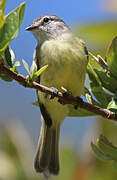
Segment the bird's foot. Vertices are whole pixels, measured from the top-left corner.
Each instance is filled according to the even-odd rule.
[[[64,97],[68,96],[72,96],[72,93],[65,88],[63,87],[60,88],[64,91],[63,94]]]
[[[58,94],[59,91],[57,91],[59,90],[54,87],[50,87],[50,88],[52,91],[52,95],[50,97],[51,100],[55,98]]]
[[[63,97],[68,97],[68,99],[71,99],[72,97],[72,93],[65,88],[63,87],[60,88],[65,92],[61,93],[63,94]],[[60,98],[59,97],[58,102],[63,105],[67,104],[68,101],[70,101],[64,98]]]

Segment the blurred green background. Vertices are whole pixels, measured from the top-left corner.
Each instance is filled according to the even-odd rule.
[[[38,137],[41,123],[39,109],[31,105],[32,102],[36,100],[36,98],[34,90],[28,90],[21,87],[15,82],[13,83],[7,83],[0,80],[0,90],[1,94],[0,99],[0,180],[32,180],[43,179],[43,175],[36,174],[33,168],[33,161]],[[96,54],[101,54],[104,58],[107,46],[117,34],[117,4],[116,0],[95,0],[93,1],[89,0],[77,2],[76,0],[69,2],[67,0],[63,1],[55,2],[52,0],[49,2],[32,1],[27,0],[26,9],[24,19],[19,36],[19,37],[12,42],[11,46],[15,52],[17,61],[23,58],[31,65],[33,51],[36,43],[33,37],[24,31],[24,28],[32,22],[32,20],[38,16],[46,13],[59,15],[61,17],[71,26],[74,33],[85,41],[90,51]],[[103,134],[117,146],[117,124],[101,118],[95,117],[90,117],[86,118],[67,118],[62,125],[60,143],[60,161],[61,169],[59,177],[52,177],[52,179],[61,180],[117,180],[117,171],[113,168],[111,163],[104,162],[97,160],[91,150],[90,143],[91,141],[96,142],[96,138],[101,134]],[[22,2],[21,0],[17,1],[8,1],[7,3],[6,14]],[[25,73],[22,67],[18,71]]]

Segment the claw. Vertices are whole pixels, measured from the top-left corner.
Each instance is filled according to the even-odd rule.
[[[58,91],[59,93],[58,89],[54,88],[55,87],[50,87],[50,88],[53,92],[53,93],[50,97],[51,100],[55,98],[56,96],[57,94],[58,96]]]
[[[72,96],[72,93],[65,88],[63,87],[60,88],[65,92],[63,92],[63,96]]]
[[[70,97],[68,98],[72,97],[72,93],[65,88],[63,87],[60,88],[65,92],[62,93],[64,97]],[[58,102],[63,105],[67,104],[66,103],[64,100],[60,99],[58,99]]]

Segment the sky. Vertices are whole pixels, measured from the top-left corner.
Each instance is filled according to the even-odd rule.
[[[110,11],[106,7],[108,4],[109,0],[74,0],[70,1],[66,0],[58,0],[60,1],[52,0],[47,0],[43,1],[37,0],[26,0],[26,7],[25,12],[24,19],[22,23],[18,37],[13,41],[10,45],[15,53],[16,59],[21,62],[21,67],[19,68],[19,72],[26,74],[23,66],[21,60],[24,59],[28,62],[29,66],[32,64],[33,54],[34,49],[36,45],[36,40],[30,32],[25,32],[25,28],[32,23],[33,20],[41,15],[48,14],[54,14],[61,17],[68,25],[72,27],[75,23],[79,25],[86,23],[93,23],[101,21],[114,19],[117,18],[117,13]],[[0,122],[4,122],[9,123],[14,120],[15,121],[21,121],[26,129],[29,131],[30,136],[34,139],[34,143],[36,143],[41,123],[40,118],[40,113],[38,108],[32,106],[32,102],[36,101],[35,91],[31,89],[26,89],[15,82],[7,83],[1,80],[0,81]],[[79,136],[79,138],[83,132],[87,131],[87,127],[91,127],[91,126],[94,121],[92,118],[84,119],[80,118],[80,119],[69,118],[69,122],[68,120],[63,123],[62,130],[62,134],[67,143],[67,141],[70,134],[71,140],[74,136],[74,140],[71,141],[76,147],[76,141]],[[6,14],[18,6],[24,0],[12,0],[14,1],[7,0],[7,4],[5,12]]]

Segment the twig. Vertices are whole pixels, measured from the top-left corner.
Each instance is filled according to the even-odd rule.
[[[18,74],[14,72],[13,72],[6,67],[5,65],[1,64],[0,65],[0,74],[5,75],[6,75],[11,78],[15,80],[23,86],[27,88],[33,88],[40,91],[48,94],[53,95],[59,99],[59,102],[62,102],[62,104],[71,104],[75,107],[77,106],[83,109],[87,110],[96,114],[96,115],[100,115],[108,119],[112,120],[117,121],[117,115],[115,113],[92,104],[90,104],[86,102],[80,100],[80,101],[75,97],[74,97],[70,94],[71,95],[64,96],[64,94],[60,92],[57,93],[57,94],[53,92],[53,90],[49,88],[37,83],[38,82],[27,82],[26,76],[25,78],[22,74]]]
[[[108,75],[110,72],[108,65],[104,59],[99,55],[97,55],[97,57],[93,55],[89,50],[88,53],[91,57],[92,56],[93,59],[96,60],[105,71]]]

